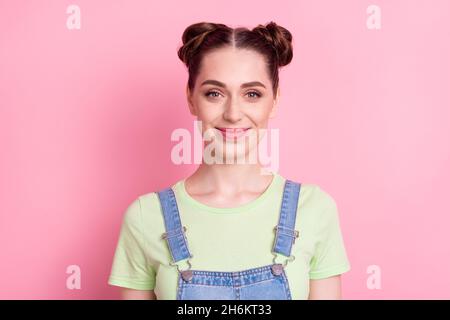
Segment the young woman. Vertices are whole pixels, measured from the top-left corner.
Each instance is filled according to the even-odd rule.
[[[202,134],[209,132],[217,144],[212,153],[216,159],[233,159],[232,163],[202,162],[193,174],[165,189],[140,195],[126,210],[108,284],[122,287],[123,299],[339,299],[341,295],[340,275],[350,269],[340,229],[337,207],[332,197],[315,184],[302,184],[285,178],[275,172],[265,173],[259,161],[240,161],[257,149],[262,137],[261,130],[267,128],[268,120],[274,116],[279,95],[278,69],[290,63],[293,57],[291,32],[273,22],[250,29],[244,28],[231,28],[223,24],[201,22],[191,25],[182,34],[183,45],[178,49],[178,56],[187,65],[189,76],[186,91],[190,113],[199,120]],[[209,144],[205,143],[204,152]]]

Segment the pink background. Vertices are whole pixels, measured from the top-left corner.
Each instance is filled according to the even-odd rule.
[[[450,216],[449,188],[450,174],[450,34],[450,1],[253,1],[18,1],[0,1],[0,299],[106,299],[119,297],[117,288],[106,285],[124,210],[137,196],[169,185],[191,173],[196,165],[175,166],[170,159],[170,134],[174,129],[184,127],[192,131],[194,118],[188,113],[184,90],[188,75],[176,54],[185,26],[203,20],[250,27],[273,20],[291,31],[294,37],[294,60],[280,73],[281,89],[280,111],[270,127],[280,128],[281,144],[279,173],[291,179],[320,185],[335,198],[352,270],[343,276],[343,297],[349,299],[450,299]],[[81,290],[66,289],[66,267],[73,264],[81,267]],[[371,3],[381,7],[381,30],[368,30],[366,9]],[[81,30],[68,30],[66,9],[72,3],[81,8]],[[367,268],[370,264],[381,267],[381,290],[367,289]]]

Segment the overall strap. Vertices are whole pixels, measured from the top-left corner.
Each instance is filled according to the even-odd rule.
[[[290,180],[286,179],[284,187],[281,207],[280,212],[278,225],[275,227],[276,235],[273,248],[273,252],[282,254],[287,257],[290,257],[292,246],[299,234],[299,232],[295,229],[295,225],[300,188],[301,184]]]
[[[186,228],[182,226],[177,204],[173,190],[169,187],[161,191],[157,192],[161,206],[164,219],[166,233],[164,233],[162,237],[167,240],[170,252],[174,263],[192,257],[189,251],[185,234]]]

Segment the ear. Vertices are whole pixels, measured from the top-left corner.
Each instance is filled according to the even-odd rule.
[[[278,108],[278,103],[280,95],[280,89],[278,86],[276,97],[275,97],[273,106],[269,116],[269,118],[274,118],[277,110]]]
[[[190,112],[192,115],[197,116],[195,108],[192,102],[192,98],[190,90],[188,85],[186,85],[186,92],[187,100]]]

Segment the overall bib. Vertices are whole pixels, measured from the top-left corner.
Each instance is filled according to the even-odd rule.
[[[191,264],[189,259],[193,257],[189,251],[185,234],[186,228],[182,225],[174,192],[170,187],[157,192],[163,213],[166,232],[162,236],[167,242],[172,259],[171,265],[175,265],[178,270],[177,300],[291,300],[291,293],[285,271],[286,264],[296,258],[291,253],[292,246],[299,234],[295,227],[298,200],[300,191],[300,183],[286,179],[284,187],[278,225],[274,227],[275,237],[271,253],[275,256],[272,264],[236,272],[226,272],[191,270]],[[190,269],[180,270],[176,262],[186,259]],[[277,254],[280,254],[286,258],[283,263],[276,263]]]

